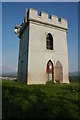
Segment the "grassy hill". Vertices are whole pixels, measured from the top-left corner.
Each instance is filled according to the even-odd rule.
[[[40,119],[45,118],[54,118],[54,120],[78,120],[80,119],[79,117],[78,94],[80,91],[78,88],[78,81],[76,80],[71,80],[71,83],[69,84],[56,84],[38,85],[27,85],[23,83],[21,83],[17,81],[12,81],[6,80],[8,81],[3,80],[3,84],[2,86],[3,92],[3,96],[2,101],[3,99],[2,109],[3,115],[2,113],[3,119],[4,120],[13,120],[11,119],[15,120],[16,118],[19,120],[25,120],[28,118],[36,118]]]

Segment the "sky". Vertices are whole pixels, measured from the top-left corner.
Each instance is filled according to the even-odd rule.
[[[16,24],[18,24],[20,25],[24,19],[26,13],[26,9],[33,8],[39,11],[39,14],[41,10],[42,11],[46,12],[50,15],[51,14],[57,15],[55,16],[66,18],[68,21],[68,31],[67,35],[68,51],[69,70],[69,72],[79,71],[78,70],[78,3],[60,3],[61,2],[53,3],[55,2],[46,3],[38,2],[34,3],[30,2],[31,3],[25,2],[22,3],[18,2],[10,3],[6,2],[8,3],[2,3],[2,58],[3,70],[5,70],[7,72],[15,72],[17,70],[18,66],[18,61],[19,45],[19,41],[20,41],[16,34],[14,32],[14,28]]]
[[[3,2],[38,2],[36,1],[40,2],[38,1],[43,2],[54,2],[52,1],[57,2],[79,2],[79,0],[0,0]]]

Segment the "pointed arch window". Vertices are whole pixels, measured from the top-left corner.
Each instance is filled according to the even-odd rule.
[[[46,39],[46,48],[50,50],[53,50],[53,38],[51,34],[49,33],[48,32]]]

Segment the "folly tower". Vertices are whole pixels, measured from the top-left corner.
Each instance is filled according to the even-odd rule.
[[[67,31],[68,29],[67,24],[67,20],[62,18],[58,18],[57,16],[53,15],[50,16],[50,18],[48,18],[48,14],[44,12],[40,12],[40,16],[38,15],[38,11],[31,8],[27,13],[27,8],[26,11],[26,15],[24,19],[24,21],[20,26],[16,25],[14,30],[20,39],[19,53],[18,68],[18,78],[19,80],[27,83],[28,84],[46,84],[46,82],[51,81],[63,83],[69,83],[68,63],[68,58],[67,39]]]

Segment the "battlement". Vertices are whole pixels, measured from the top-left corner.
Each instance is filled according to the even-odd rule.
[[[49,25],[57,27],[63,29],[67,30],[68,29],[67,24],[67,20],[63,18],[57,18],[59,17],[51,14],[50,17],[51,18],[49,18],[47,13],[41,11],[40,14],[41,15],[38,15],[38,11],[34,9],[30,8],[29,11],[28,16],[28,20],[31,21],[37,22],[40,23]]]

